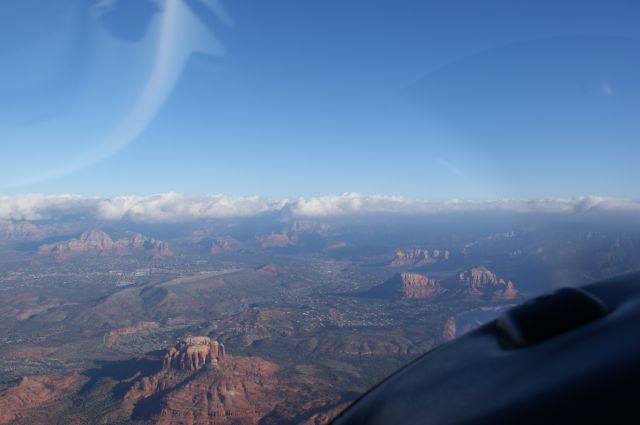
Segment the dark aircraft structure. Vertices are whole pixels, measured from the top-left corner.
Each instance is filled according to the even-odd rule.
[[[499,318],[459,338],[432,350],[390,376],[356,401],[333,421],[333,425],[448,424],[583,424],[640,423],[640,406],[637,399],[640,394],[640,271],[578,288],[563,288],[554,293],[536,298],[506,312]]]

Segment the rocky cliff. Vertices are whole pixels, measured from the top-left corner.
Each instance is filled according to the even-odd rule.
[[[455,339],[457,332],[457,326],[456,321],[454,317],[449,317],[445,323],[442,330],[442,340],[445,342]]]
[[[162,369],[153,375],[137,378],[132,383],[124,398],[124,408],[121,412],[128,416],[142,406],[158,413],[146,418],[158,424],[174,425],[183,424],[201,425],[226,424],[255,424],[270,411],[274,408],[277,399],[278,382],[275,376],[279,366],[257,357],[233,357],[225,354],[224,345],[215,340],[205,336],[196,336],[183,338],[165,354]]]
[[[479,266],[463,272],[458,275],[458,282],[465,287],[465,291],[468,295],[489,297],[494,300],[507,300],[515,298],[518,294],[512,281],[501,278],[483,266]]]
[[[417,273],[400,273],[385,282],[371,289],[367,294],[371,296],[386,298],[422,299],[431,297],[443,292],[444,290],[441,286],[438,281]]]
[[[64,260],[81,254],[104,255],[128,255],[137,252],[143,252],[149,254],[154,258],[158,258],[173,255],[166,242],[157,240],[140,234],[136,234],[131,237],[114,241],[107,233],[98,229],[92,229],[81,234],[79,239],[72,239],[58,243],[41,245],[38,250],[38,254],[42,256],[51,256],[58,261]]]
[[[225,350],[224,345],[205,336],[187,337],[181,340],[165,354],[163,365],[163,369],[168,370],[172,369],[185,370],[196,370],[205,365],[215,366],[224,361],[225,355]]]

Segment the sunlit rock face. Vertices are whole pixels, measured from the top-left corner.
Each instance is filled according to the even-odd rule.
[[[442,293],[445,291],[437,280],[428,277],[421,274],[405,272],[397,274],[388,280],[381,284],[376,286],[367,292],[368,296],[395,299],[423,299],[432,297]]]
[[[479,266],[466,271],[459,274],[458,279],[460,283],[466,287],[466,291],[469,295],[488,296],[495,300],[506,300],[515,298],[518,294],[512,281],[497,277],[495,273],[492,272],[483,266]]]
[[[183,370],[196,370],[205,365],[217,366],[219,362],[224,361],[225,355],[225,349],[223,344],[204,336],[198,336],[196,337],[187,337],[179,341],[175,346],[168,350],[164,358],[163,367],[166,370],[172,369]]]
[[[141,404],[146,407],[152,406],[153,415],[148,417],[150,423],[162,425],[221,425],[225,424],[246,425],[261,423],[276,423],[262,420],[285,398],[299,397],[297,388],[286,382],[280,382],[276,376],[279,366],[256,356],[246,357],[225,354],[224,344],[205,336],[190,336],[177,341],[176,345],[168,350],[164,356],[163,369],[148,375],[139,370],[126,382],[131,382],[118,414],[123,418],[131,418]],[[286,423],[300,423],[291,419]]]
[[[445,342],[453,340],[456,336],[457,332],[457,327],[456,322],[454,317],[449,317],[445,323],[443,327],[442,334],[442,340]]]
[[[57,261],[62,261],[78,255],[85,254],[100,255],[104,256],[111,255],[127,255],[137,253],[147,253],[153,258],[159,258],[174,255],[169,247],[168,243],[149,237],[140,234],[136,234],[130,237],[117,240],[113,240],[108,234],[101,230],[97,229],[92,229],[82,233],[79,239],[72,239],[58,243],[41,245],[38,250],[39,256],[50,256]]]
[[[408,299],[427,298],[440,292],[441,288],[439,284],[436,280],[428,278],[422,275],[414,273],[401,273],[401,290],[404,297]]]

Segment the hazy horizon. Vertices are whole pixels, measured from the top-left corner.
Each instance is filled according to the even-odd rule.
[[[258,196],[192,195],[168,192],[148,195],[121,195],[109,197],[96,196],[36,194],[0,195],[0,220],[26,221],[53,220],[67,217],[82,216],[86,218],[109,221],[128,220],[145,222],[182,222],[213,219],[258,217],[273,214],[278,214],[295,218],[325,218],[367,215],[392,215],[426,217],[464,213],[481,214],[485,213],[572,215],[584,213],[636,213],[640,211],[640,199],[631,199],[593,196],[532,199],[516,198],[477,200],[460,199],[434,200],[385,195],[367,195],[356,193],[310,197],[270,198]]]

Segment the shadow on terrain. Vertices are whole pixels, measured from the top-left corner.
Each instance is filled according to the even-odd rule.
[[[159,372],[162,368],[162,356],[165,351],[159,350],[146,353],[144,357],[140,357],[132,359],[111,361],[98,361],[98,367],[86,371],[82,374],[91,378],[79,391],[80,396],[87,395],[102,379],[111,379],[117,381],[124,381],[138,374],[136,378],[128,382],[119,382],[112,390],[113,396],[118,399],[122,398],[135,381],[143,377],[150,376]]]
[[[169,393],[183,387],[193,380],[199,373],[203,373],[205,370],[200,370],[185,379],[176,385],[164,389],[155,393],[149,397],[141,399],[135,404],[131,418],[134,420],[149,420],[160,413],[162,409],[162,399]]]

